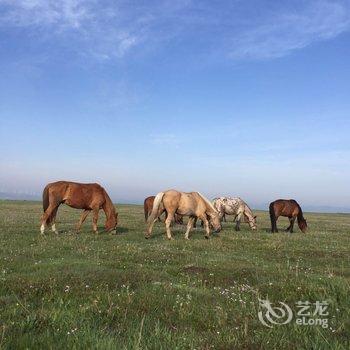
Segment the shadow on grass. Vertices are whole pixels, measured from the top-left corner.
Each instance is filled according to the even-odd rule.
[[[119,235],[117,234],[122,234],[126,233],[130,231],[128,228],[124,227],[119,227],[118,225],[117,229],[117,233],[115,234]]]

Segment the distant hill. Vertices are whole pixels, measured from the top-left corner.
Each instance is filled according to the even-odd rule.
[[[306,212],[332,213],[350,213],[350,208],[348,207],[327,206],[327,205],[314,206],[310,205],[309,206],[305,205],[306,206],[302,206],[303,211]],[[37,194],[20,193],[8,192],[0,192],[0,199],[15,200],[41,201],[41,196]],[[116,200],[112,198],[113,202],[123,204],[136,204],[138,205],[143,204],[143,201],[133,201],[126,198],[119,198]],[[252,209],[263,210],[268,210],[269,203],[257,204],[252,203],[251,205]]]
[[[4,192],[0,192],[0,199],[17,200],[41,200],[41,198],[39,195],[23,193],[14,193]]]
[[[302,205],[302,203],[301,202],[303,212],[309,212],[330,213],[350,213],[350,207],[335,206],[319,205],[320,206],[312,205]],[[269,206],[269,203],[265,203],[263,204],[252,204],[252,208],[260,210],[268,210]]]

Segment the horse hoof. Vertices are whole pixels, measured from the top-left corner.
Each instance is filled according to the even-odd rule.
[[[204,238],[209,239],[209,236],[207,235],[204,236],[206,237]]]

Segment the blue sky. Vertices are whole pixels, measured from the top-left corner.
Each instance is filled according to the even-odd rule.
[[[350,140],[350,1],[337,0],[291,1],[108,1],[86,0],[0,0],[0,192],[18,192],[39,194],[47,182],[63,179],[85,182],[101,182],[117,201],[139,202],[146,196],[172,187],[186,191],[198,190],[210,197],[221,195],[241,196],[253,205],[258,206],[280,197],[295,198],[306,206],[350,207]]]

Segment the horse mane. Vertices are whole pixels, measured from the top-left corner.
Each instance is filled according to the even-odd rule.
[[[298,202],[294,200],[290,200],[292,201],[296,204],[299,210],[298,209],[297,219],[298,225],[300,229],[304,232],[307,228],[307,223],[303,215],[303,212]]]
[[[198,192],[196,192],[205,202],[209,207],[212,211],[217,212],[217,211],[214,207],[212,203],[205,197],[200,193]]]
[[[101,187],[103,191],[105,197],[106,203],[106,215],[108,211],[108,215],[114,214],[115,217],[115,208],[111,199],[106,191],[103,187]]]
[[[253,219],[254,217],[254,215],[250,207],[243,201],[244,203],[244,209],[245,207],[244,213],[246,213],[247,210],[248,214],[246,214],[249,218],[250,215]]]

